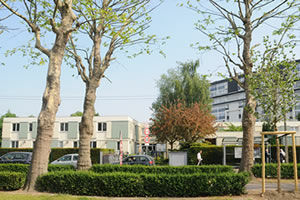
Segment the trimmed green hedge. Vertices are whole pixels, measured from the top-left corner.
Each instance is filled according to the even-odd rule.
[[[132,165],[108,165],[110,164],[102,165],[98,165],[98,164],[92,166],[91,171],[99,173],[114,172],[123,172],[138,173],[159,174],[163,173],[168,174],[176,174],[178,173],[183,174],[202,173],[200,172],[207,173],[218,173],[229,172],[233,172],[233,168],[230,166],[216,165],[188,166],[154,166]]]
[[[25,183],[26,175],[25,173],[18,172],[0,171],[0,190],[17,190],[21,188],[24,184]]]
[[[290,179],[294,178],[294,171],[293,164],[291,163],[282,163],[280,169],[281,167],[281,178],[286,179]],[[265,171],[266,177],[270,177],[273,178],[277,177],[277,164],[273,163],[269,163],[271,164],[266,164]],[[261,164],[257,164],[252,167],[252,172],[255,177],[262,177],[262,166]],[[299,175],[300,168],[300,164],[297,165],[298,174],[298,178],[300,178],[300,173]]]
[[[120,172],[106,173],[102,174],[98,173],[83,171],[78,172],[72,171],[66,171],[64,172],[51,172],[39,177],[37,181],[37,188],[39,191],[43,191],[55,193],[64,193],[76,195],[108,196],[121,197],[190,197],[205,196],[228,195],[239,195],[243,193],[249,180],[249,173],[241,173],[237,174],[233,173],[225,173],[215,174],[211,173],[207,174],[202,173],[186,174],[137,174]]]
[[[3,171],[15,172],[19,172],[27,174],[29,167],[29,165],[27,164],[2,164],[1,162],[0,167],[0,172]],[[54,171],[62,171],[71,170],[75,170],[74,166],[70,165],[57,165],[49,164],[48,166],[48,170],[49,172]]]
[[[49,157],[49,162],[51,162],[61,157],[66,154],[78,153],[79,152],[79,148],[52,148]],[[93,164],[96,163],[100,163],[100,155],[99,157],[100,152],[103,152],[103,154],[107,154],[112,153],[115,151],[112,149],[108,149],[92,148],[91,151],[91,159]],[[1,156],[9,152],[17,151],[28,152],[32,152],[33,149],[31,148],[0,148],[0,156]]]

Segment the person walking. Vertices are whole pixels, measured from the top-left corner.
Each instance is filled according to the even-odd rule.
[[[285,159],[286,153],[282,150],[284,149],[280,149],[280,161],[281,163],[285,163]]]
[[[269,151],[268,152],[268,148],[266,148],[265,153],[265,161],[266,163],[270,163],[271,161],[271,155]]]
[[[203,161],[202,156],[202,150],[200,150],[197,154],[197,159],[198,161],[197,165],[202,165],[202,159]]]

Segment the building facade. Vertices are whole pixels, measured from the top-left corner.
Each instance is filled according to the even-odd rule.
[[[120,133],[122,133],[123,151],[130,154],[136,154],[142,149],[144,140],[143,139],[143,133],[145,125],[127,116],[94,116],[94,133],[91,139],[91,148],[105,148],[114,149],[117,153],[120,149]],[[37,135],[37,118],[27,118],[18,117],[14,118],[4,118],[3,122],[2,141],[2,148],[33,148],[34,143]],[[79,124],[82,117],[57,117],[55,123],[51,146],[53,148],[79,148]]]
[[[210,90],[210,95],[213,100],[212,107],[212,113],[216,118],[216,122],[241,122],[243,113],[243,109],[245,102],[245,93],[243,89],[238,86],[237,82],[227,79],[222,80],[211,83]],[[297,96],[298,103],[290,113],[288,113],[287,119],[290,121],[296,121],[298,116],[300,112],[300,81],[296,81],[294,88],[295,92]],[[300,74],[300,60],[297,60],[297,69]],[[258,106],[257,112],[261,112]],[[243,81],[243,79],[240,80]]]

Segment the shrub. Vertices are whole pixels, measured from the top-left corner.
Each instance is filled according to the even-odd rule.
[[[149,196],[154,197],[190,197],[205,196],[228,195],[238,195],[243,193],[246,185],[249,180],[249,173],[243,173],[236,174],[232,173],[208,174],[203,173],[187,174],[174,174],[170,175],[166,174],[147,174],[143,173],[139,174],[116,172],[100,174],[98,173],[82,171],[78,172],[72,171],[67,171],[63,172],[49,173],[39,177],[37,181],[37,190],[56,193],[66,193],[76,195],[114,196],[119,197]]]
[[[97,165],[97,164],[92,166],[91,171],[99,173],[114,172],[123,172],[138,173],[159,174],[163,173],[168,174],[185,174],[202,173],[200,172],[207,173],[216,173],[229,172],[233,172],[233,168],[231,166],[215,165],[190,166],[154,166],[132,165]]]
[[[143,185],[138,175],[134,174],[118,173],[114,173],[98,174],[93,172],[81,171],[67,171],[63,172],[57,172],[55,173],[51,172],[47,174],[40,176],[37,180],[36,186],[39,191],[46,191],[56,193],[64,193],[76,195],[85,195],[108,196],[141,196],[140,192],[144,191],[143,190]]]
[[[4,171],[15,172],[19,172],[27,174],[29,167],[29,165],[27,164],[7,164],[3,163],[3,165],[1,162],[0,167],[0,172]]]
[[[3,171],[15,172],[19,172],[27,174],[29,167],[29,165],[27,164],[0,164],[0,172]],[[75,168],[71,165],[55,165],[49,164],[48,166],[48,170],[49,172],[54,171],[60,171],[75,170]]]
[[[82,171],[78,172],[72,171],[66,171],[64,172],[49,173],[39,177],[37,181],[37,188],[39,191],[43,191],[55,193],[64,193],[76,195],[108,196],[123,197],[145,196],[152,197],[190,197],[205,196],[228,195],[238,195],[243,193],[249,180],[249,173],[241,173],[237,174],[231,173],[209,174],[202,173],[188,174],[174,174],[170,175],[166,174],[137,174],[116,172],[100,174],[98,173]]]
[[[17,190],[21,188],[24,184],[25,182],[26,174],[24,173],[19,172],[15,172],[1,171],[0,174],[0,190]]]
[[[294,178],[294,171],[293,164],[291,163],[282,163],[281,166],[281,178],[288,179]],[[273,163],[269,163],[265,165],[265,171],[266,177],[274,178],[277,177],[277,164]],[[255,177],[262,177],[262,173],[261,175],[262,170],[262,166],[261,164],[257,164],[252,167],[252,172]],[[300,164],[298,164],[297,167],[298,171],[300,170]],[[300,178],[300,174],[298,173],[298,178]]]
[[[52,148],[49,157],[49,162],[51,162],[66,154],[77,153],[78,153],[79,149],[77,148]],[[99,157],[100,152],[103,152],[103,154],[107,154],[112,153],[115,151],[112,149],[108,149],[92,148],[91,151],[91,159],[93,164],[96,163],[100,163],[100,155]],[[32,152],[33,149],[31,148],[0,148],[0,156],[1,156],[9,152],[15,151]]]

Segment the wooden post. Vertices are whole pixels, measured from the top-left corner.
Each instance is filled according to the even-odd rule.
[[[280,182],[281,176],[280,161],[280,151],[279,140],[278,136],[276,136],[276,140],[277,154],[277,188],[278,192],[281,192]]]
[[[264,139],[264,135],[265,134],[261,133],[262,149],[261,148],[262,155],[261,153],[262,157],[262,196],[264,195],[265,191],[265,148]]]
[[[296,150],[295,139],[295,134],[292,134],[293,150],[293,157],[294,173],[295,189],[295,191],[298,191],[298,179],[297,164]]]

